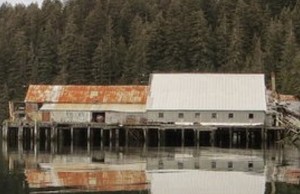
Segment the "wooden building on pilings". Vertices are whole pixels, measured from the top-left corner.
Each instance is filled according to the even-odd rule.
[[[73,140],[75,131],[80,130],[79,136],[105,145],[120,144],[125,145],[131,142],[143,142],[149,145],[188,145],[205,144],[216,145],[216,141],[230,145],[234,142],[250,142],[254,138],[262,140],[266,139],[266,90],[264,80],[264,75],[260,74],[152,74],[149,86],[63,86],[33,85],[29,87],[25,100],[25,117],[22,122],[16,125],[20,140],[26,133],[22,129],[30,128],[29,136],[38,139],[42,136],[54,140],[67,135]],[[3,129],[10,128],[14,125],[10,123]]]

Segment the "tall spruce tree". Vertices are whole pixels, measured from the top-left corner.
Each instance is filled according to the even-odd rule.
[[[207,25],[208,25],[206,20],[202,11],[196,11],[198,12],[193,12],[188,19],[190,22],[190,30],[189,32],[190,36],[188,41],[189,49],[188,55],[191,62],[191,66],[189,69],[193,71],[194,70],[203,72],[207,71],[211,71],[214,69],[213,64],[212,55],[211,57],[212,50],[210,46],[210,36],[209,38],[210,31]]]
[[[56,78],[58,68],[57,63],[58,65],[58,58],[57,53],[58,46],[57,37],[55,31],[49,20],[45,27],[44,33],[43,31],[42,36],[40,43],[39,50],[38,48],[37,61],[33,64],[37,64],[36,71],[37,69],[37,76],[36,83],[43,84],[50,84],[52,81],[55,76]]]
[[[116,45],[113,34],[113,25],[110,16],[106,27],[106,31],[103,37],[99,42],[94,54],[92,61],[92,67],[93,77],[95,81],[96,84],[106,84],[106,85],[114,83],[116,78],[115,75],[116,69]]]
[[[147,59],[147,51],[149,39],[148,23],[143,23],[142,19],[138,16],[136,16],[133,21],[131,26],[130,33],[130,45],[128,49],[126,60],[126,65],[123,71],[123,77],[127,83],[134,83],[138,84],[143,83],[143,82],[148,80],[149,69]]]

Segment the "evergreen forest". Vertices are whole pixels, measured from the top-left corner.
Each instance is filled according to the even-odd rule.
[[[0,120],[8,118],[8,100],[23,101],[27,88],[31,84],[76,84],[101,85],[147,84],[151,72],[181,72],[246,73],[264,73],[266,77],[266,82],[269,86],[271,72],[275,72],[277,89],[280,93],[287,94],[300,95],[300,0],[64,0],[44,0],[42,4],[31,4],[27,6],[19,4],[13,6],[7,3],[0,5]]]

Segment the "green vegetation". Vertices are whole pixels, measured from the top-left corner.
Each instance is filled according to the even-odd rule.
[[[147,84],[149,73],[154,72],[220,72],[265,73],[267,83],[273,70],[276,74],[278,90],[282,93],[300,95],[300,0],[146,0],[70,0],[62,2],[58,0],[44,0],[43,5],[32,4],[28,6],[1,4],[0,9],[0,121],[7,117],[7,100],[23,100],[28,84]]]

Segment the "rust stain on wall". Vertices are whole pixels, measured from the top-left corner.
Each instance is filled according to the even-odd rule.
[[[68,85],[64,86],[40,85],[30,85],[25,99],[26,103],[32,102],[33,103],[100,103],[107,104],[111,103],[120,104],[145,104],[147,99],[148,91],[148,86],[143,86],[139,85],[133,86],[82,86]]]

